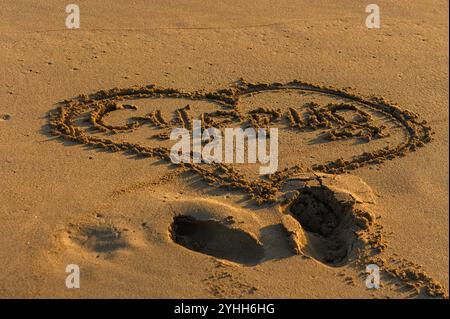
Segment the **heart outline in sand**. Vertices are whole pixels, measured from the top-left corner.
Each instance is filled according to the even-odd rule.
[[[381,98],[365,98],[347,91],[308,83],[295,80],[287,83],[254,84],[239,80],[232,87],[211,92],[200,91],[188,92],[170,88],[166,89],[151,85],[121,89],[116,88],[108,91],[103,90],[89,95],[81,95],[72,99],[63,101],[56,110],[49,113],[49,123],[52,134],[68,140],[84,144],[96,148],[102,148],[114,152],[123,151],[130,152],[147,157],[154,157],[170,161],[169,149],[161,147],[149,147],[127,142],[116,142],[110,139],[89,135],[87,131],[75,123],[79,116],[88,114],[88,121],[94,129],[110,132],[133,130],[147,122],[160,127],[169,127],[174,124],[163,120],[159,111],[155,112],[148,117],[121,127],[111,127],[104,122],[104,117],[113,111],[125,108],[133,108],[133,105],[119,104],[123,100],[150,98],[179,98],[200,101],[207,101],[222,106],[227,116],[239,116],[238,105],[243,97],[261,93],[288,90],[298,90],[321,94],[354,102],[381,113],[395,121],[400,125],[406,134],[406,140],[393,147],[387,147],[370,152],[355,155],[347,159],[340,158],[326,163],[317,163],[306,169],[311,171],[337,174],[371,164],[379,164],[386,160],[404,156],[431,141],[433,132],[425,121],[420,121],[416,114],[403,110]],[[231,165],[214,163],[209,164],[181,163],[183,167],[198,174],[209,183],[243,190],[259,203],[276,201],[276,195],[290,175],[305,171],[305,168],[295,165],[251,182]],[[306,123],[295,110],[288,114],[289,121],[293,129],[316,125],[326,125],[327,118],[321,120],[319,116],[334,116],[332,108],[349,107],[342,103],[333,105],[329,110],[320,111],[324,114],[316,114],[313,108]],[[189,128],[189,120],[186,108],[177,110],[180,125]],[[331,137],[340,139],[341,132],[335,130]],[[368,136],[361,136],[370,138],[379,132],[371,132]],[[260,110],[260,112],[270,114],[273,110]],[[256,119],[251,125],[260,125]],[[359,114],[364,117],[364,112]]]

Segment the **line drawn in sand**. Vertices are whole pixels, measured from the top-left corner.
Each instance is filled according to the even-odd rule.
[[[377,263],[390,276],[404,281],[419,293],[423,289],[430,296],[446,296],[443,288],[423,272],[409,265],[399,269],[393,268],[377,256],[383,251],[383,243],[380,227],[369,212],[353,208],[357,203],[354,198],[344,204],[335,197],[343,195],[320,184],[330,178],[323,174],[341,174],[364,166],[381,164],[385,161],[404,156],[431,141],[433,133],[430,127],[414,113],[404,110],[380,97],[365,98],[344,90],[294,80],[288,83],[250,83],[240,79],[232,87],[211,92],[199,91],[189,92],[171,88],[161,88],[151,85],[121,89],[104,90],[88,95],[83,95],[61,102],[57,109],[49,113],[49,123],[52,134],[67,140],[114,152],[123,152],[170,162],[170,147],[160,146],[167,140],[171,129],[177,127],[191,129],[196,110],[190,104],[174,109],[171,119],[162,109],[157,108],[142,116],[131,116],[125,124],[111,124],[110,119],[118,112],[137,112],[139,107],[130,102],[167,99],[209,103],[215,105],[215,109],[196,114],[204,128],[213,127],[222,128],[232,126],[263,128],[275,126],[283,129],[288,139],[306,137],[305,144],[320,152],[319,146],[339,142],[348,149],[345,157],[329,158],[323,162],[316,162],[314,157],[309,163],[301,163],[303,151],[279,172],[254,179],[249,178],[233,165],[220,163],[179,163],[180,168],[197,174],[210,185],[241,190],[258,204],[277,204],[284,208],[284,225],[296,251],[312,257],[327,265],[334,266],[349,264]],[[198,232],[199,227],[217,233],[224,233],[248,240],[254,251],[261,252],[257,241],[253,242],[238,230],[231,230],[213,221],[200,221],[184,216],[174,220],[172,227],[173,240],[189,248],[218,257],[227,257],[229,252],[208,251],[208,247],[193,247],[208,240],[207,236]],[[145,127],[152,127],[154,133],[151,138],[157,144],[153,146],[125,141],[123,137]],[[276,94],[286,94],[284,102],[265,105],[265,100],[271,101]],[[302,185],[293,190],[285,190],[299,175],[303,176]],[[250,258],[237,261],[246,264],[257,264],[260,256]],[[291,103],[295,99],[300,99],[301,103]]]

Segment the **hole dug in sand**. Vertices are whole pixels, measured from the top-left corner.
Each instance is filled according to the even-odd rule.
[[[293,238],[299,250],[321,262],[334,267],[345,265],[357,257],[358,249],[364,249],[365,245],[364,237],[373,221],[372,215],[348,192],[325,186],[328,177],[322,177],[317,184],[317,180],[311,185],[306,184],[303,188],[297,190],[298,194],[289,206],[287,212],[302,226],[292,231],[297,235]],[[285,226],[289,229],[293,229],[291,220],[290,226]]]
[[[250,266],[258,264],[264,256],[264,248],[256,239],[246,232],[239,229],[231,228],[227,223],[212,219],[206,220],[199,220],[190,216],[181,215],[175,217],[169,231],[174,242],[191,250],[219,258]]]

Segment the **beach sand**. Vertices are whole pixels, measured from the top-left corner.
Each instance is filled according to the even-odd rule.
[[[225,1],[80,1],[81,28],[68,30],[65,26],[67,2],[51,0],[46,1],[2,0],[0,18],[0,298],[52,298],[111,297],[170,298],[448,298],[449,241],[448,128],[448,1],[432,0],[417,2],[377,1],[381,11],[381,29],[367,29],[365,4],[352,1]],[[258,175],[258,165],[173,165],[167,160],[168,134],[176,126],[190,127],[192,119],[210,113],[211,126],[238,126],[246,121],[257,127],[279,127],[279,174],[266,180]],[[66,265],[80,266],[80,289],[66,288]],[[368,264],[379,265],[381,288],[371,290],[366,285]]]

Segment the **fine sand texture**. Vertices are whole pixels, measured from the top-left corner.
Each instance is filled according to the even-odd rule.
[[[413,2],[378,0],[381,13],[381,29],[367,29],[365,4],[352,1],[112,1],[80,1],[81,29],[66,29],[65,1],[2,0],[0,21],[0,298],[15,298],[448,298],[449,241],[448,128],[448,1],[440,0]],[[260,164],[185,163],[179,166],[170,162],[171,130],[177,128],[193,129],[194,120],[200,120],[203,128],[278,128],[279,171],[266,176],[259,175]],[[75,264],[80,267],[80,289],[66,288],[66,265]],[[379,266],[380,289],[366,287],[367,265]]]

